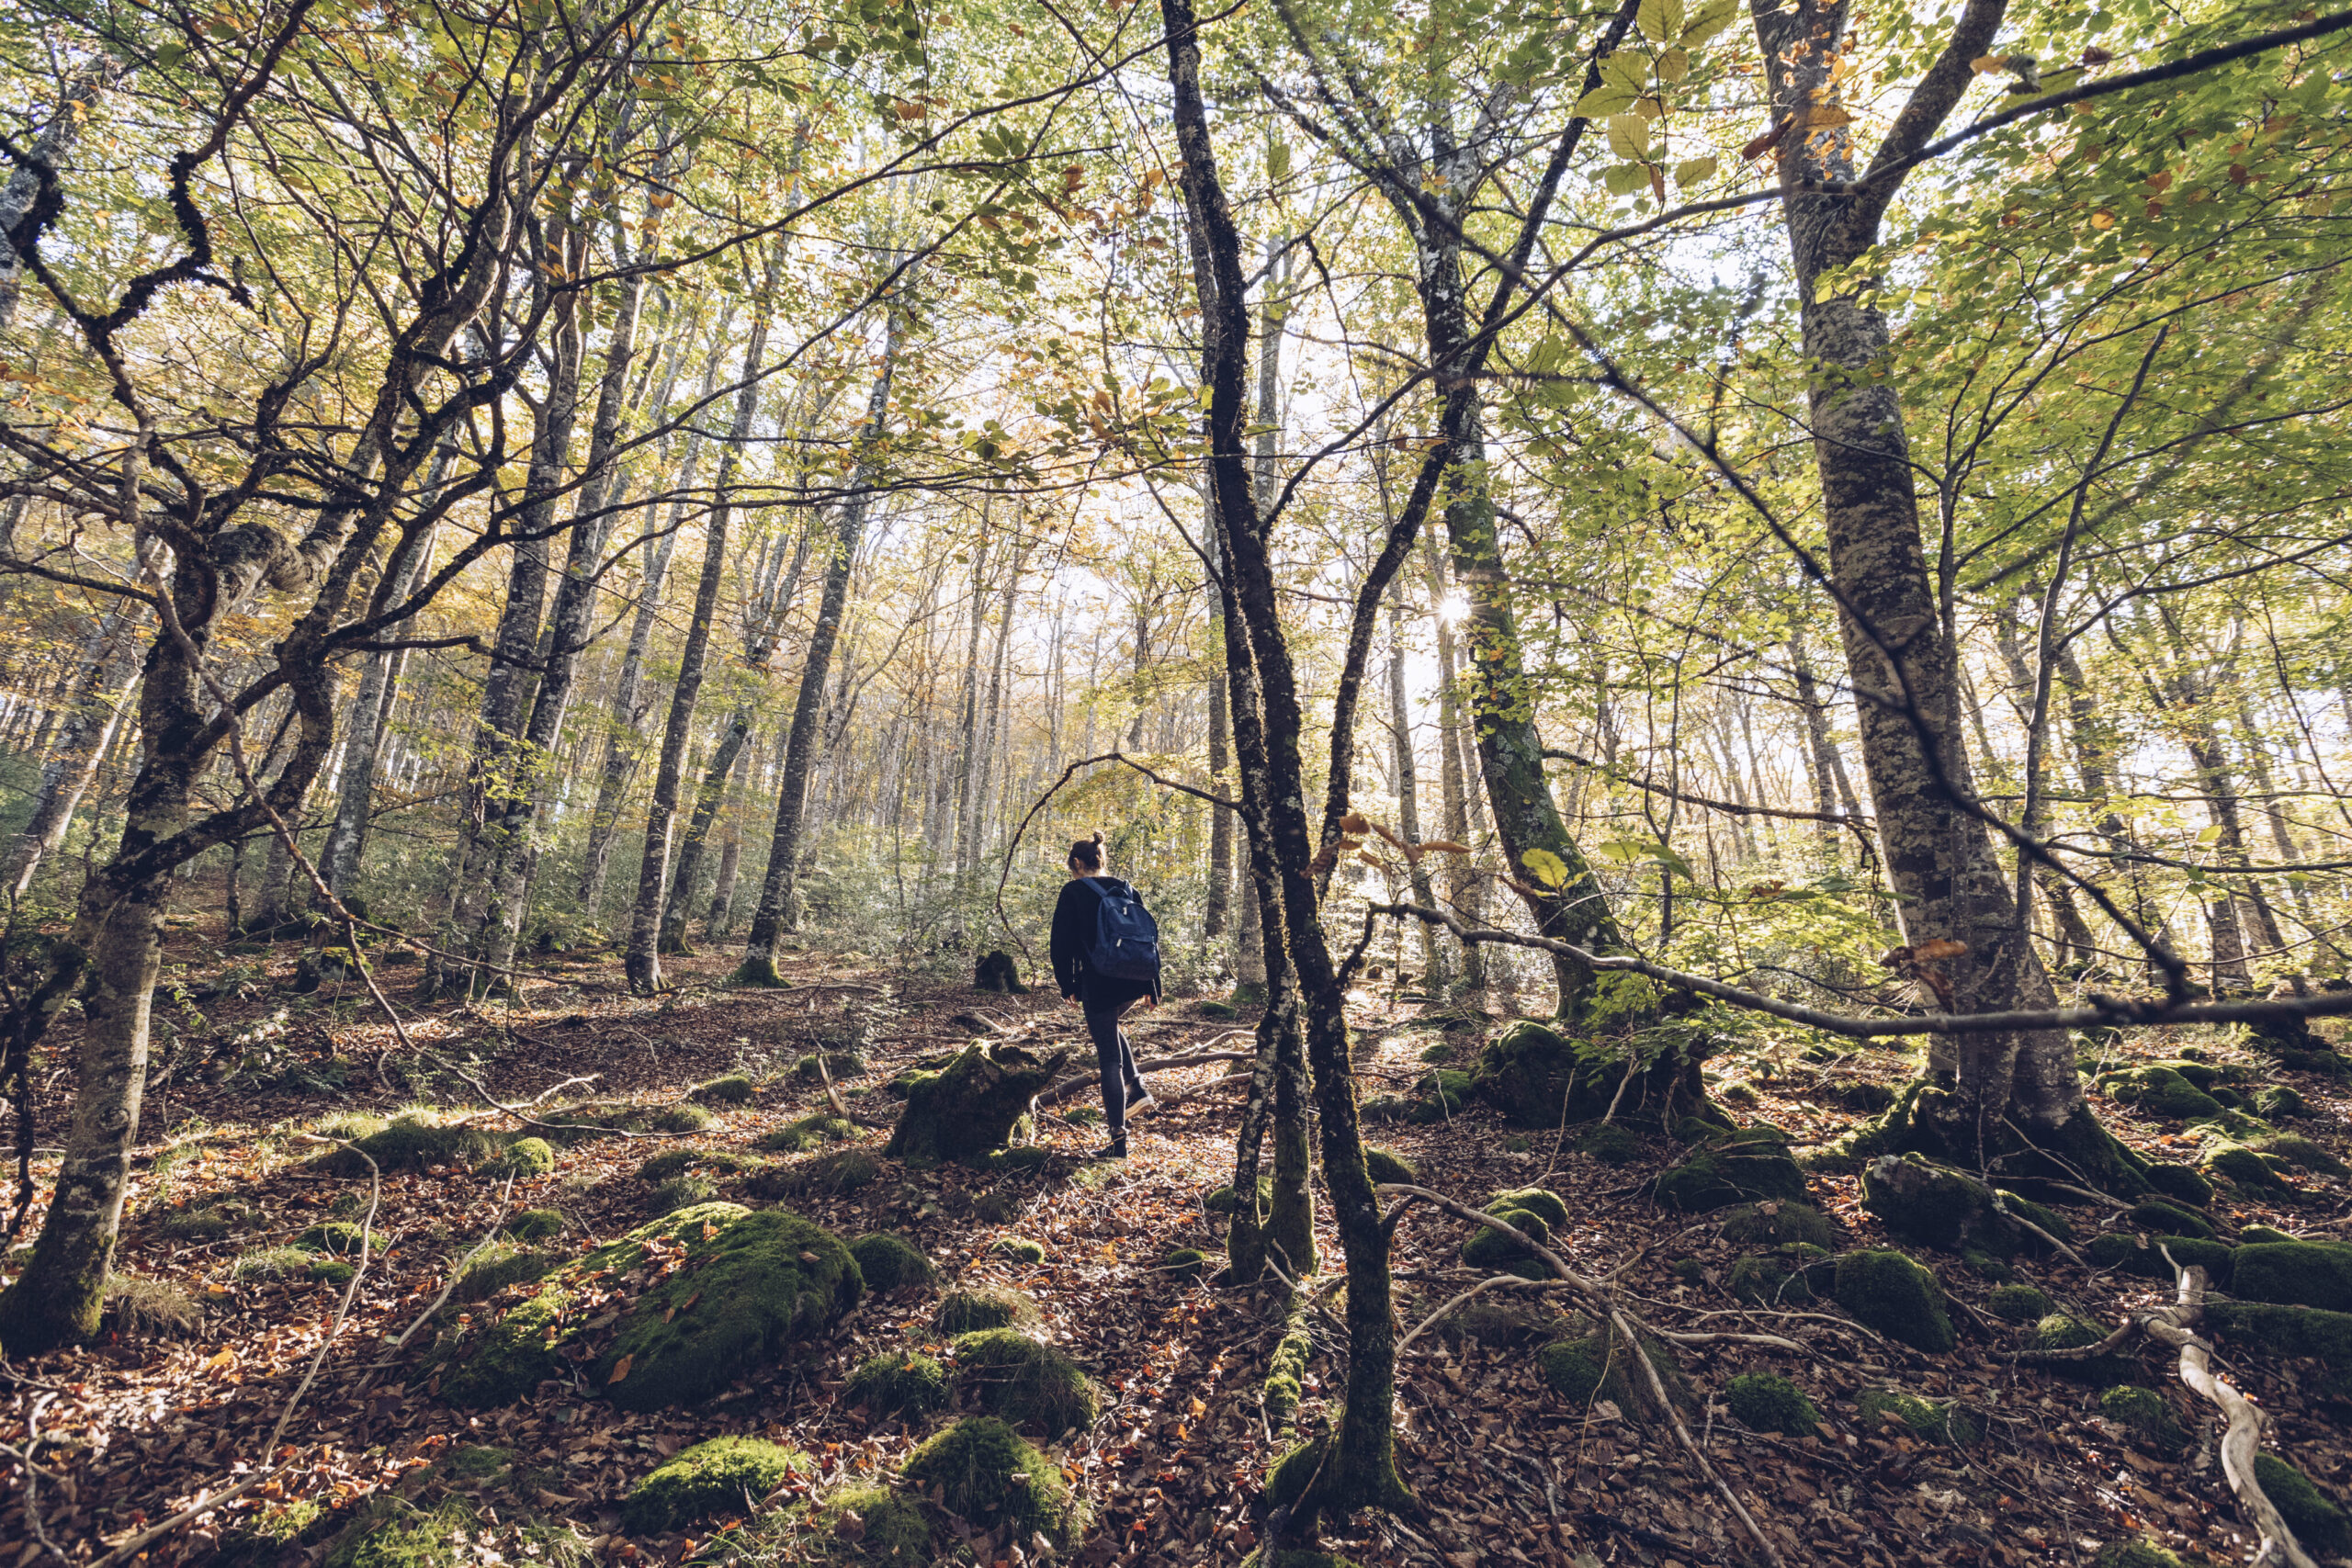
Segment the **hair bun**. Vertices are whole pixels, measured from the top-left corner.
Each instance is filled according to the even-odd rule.
[[[1103,835],[1098,829],[1091,835],[1091,841],[1095,844],[1100,845],[1104,842]]]

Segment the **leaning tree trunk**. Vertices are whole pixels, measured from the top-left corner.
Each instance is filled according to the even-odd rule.
[[[1344,988],[1322,932],[1316,902],[1313,831],[1306,809],[1299,739],[1302,716],[1261,517],[1252,498],[1244,440],[1249,325],[1240,269],[1240,243],[1216,169],[1199,80],[1200,51],[1191,0],[1161,0],[1181,172],[1204,324],[1203,384],[1207,390],[1211,491],[1227,572],[1228,615],[1246,630],[1262,705],[1262,751],[1243,753],[1243,771],[1256,773],[1266,806],[1265,826],[1280,878],[1285,944],[1297,980],[1321,1134],[1325,1180],[1346,1258],[1350,1362],[1343,1414],[1315,1492],[1320,1505],[1342,1509],[1361,1505],[1413,1506],[1396,1467],[1394,1448],[1395,1343],[1387,1235],[1365,1166],[1348,1049]],[[1245,723],[1236,703],[1237,740]]]
[[[138,648],[128,607],[112,610],[82,649],[86,666],[59,731],[47,745],[34,808],[11,855],[7,881],[12,900],[20,900],[28,893],[42,861],[62,843],[76,810],[118,729],[138,674]]]
[[[1965,943],[1964,951],[1925,962],[1955,1012],[2051,1009],[2056,1000],[1973,799],[1956,653],[1928,571],[1897,380],[1885,372],[1892,344],[1872,279],[1849,275],[1875,243],[1892,183],[1854,197],[1821,193],[1854,177],[1849,130],[1842,125],[1813,126],[1815,117],[1842,118],[1833,77],[1847,14],[1843,0],[1799,0],[1756,19],[1777,114],[1796,129],[1776,143],[1807,362],[1819,367],[1809,397],[1833,583],[1873,810],[1905,943],[1916,953],[1934,942]],[[2086,1117],[2072,1051],[2063,1030],[1931,1036],[1927,1085],[1911,1116],[1924,1141],[1974,1162],[2012,1123],[2030,1137],[2048,1137]],[[1968,62],[1989,50],[2004,6],[1994,0],[1963,11],[1952,39],[1898,120],[1881,160],[1898,162],[1950,113],[1971,77]]]
[[[885,444],[889,396],[908,321],[904,291],[911,287],[911,278],[900,282],[901,294],[889,304],[881,361],[869,396],[868,413],[857,440],[858,463],[841,505],[817,619],[811,629],[783,766],[774,832],[761,897],[736,979],[746,984],[776,984],[774,953],[780,937],[797,926],[792,905],[812,763],[823,738],[820,710],[870,499],[887,458]]]

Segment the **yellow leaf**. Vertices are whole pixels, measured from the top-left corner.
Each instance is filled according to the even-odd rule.
[[[1568,866],[1560,857],[1549,851],[1538,848],[1522,852],[1521,862],[1535,877],[1548,887],[1556,889],[1568,879]]]
[[[232,1348],[224,1348],[203,1362],[203,1371],[220,1371],[234,1365],[236,1360],[235,1351]]]
[[[2101,208],[2092,213],[2090,219],[2091,227],[2098,230],[2105,230],[2112,227],[2117,220],[2115,213],[2110,209]]]
[[[1995,74],[2004,72],[2007,67],[2007,57],[1988,55],[1976,56],[1971,62],[1971,69],[1977,73]]]

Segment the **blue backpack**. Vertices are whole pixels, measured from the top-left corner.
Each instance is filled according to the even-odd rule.
[[[1160,964],[1157,922],[1132,888],[1123,884],[1120,891],[1112,891],[1100,877],[1081,878],[1099,897],[1096,931],[1086,953],[1087,968],[1103,978],[1149,983],[1158,980]]]

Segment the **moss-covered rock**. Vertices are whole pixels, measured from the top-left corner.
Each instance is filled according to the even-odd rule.
[[[1980,1250],[2002,1257],[2022,1246],[2037,1251],[2047,1247],[2019,1218],[2064,1241],[2072,1234],[2066,1222],[2053,1212],[2011,1192],[1999,1192],[1968,1175],[1913,1153],[1899,1156],[1883,1156],[1867,1166],[1862,1178],[1863,1206],[1900,1239],[1951,1253]]]
[[[1054,1151],[1041,1145],[1023,1144],[991,1151],[985,1158],[987,1168],[1001,1172],[1016,1173],[1039,1171],[1054,1164],[1056,1157]]]
[[[591,1253],[548,1278],[537,1293],[455,1347],[442,1379],[442,1393],[463,1405],[511,1403],[561,1371],[586,1326],[571,1303],[592,1281],[618,1279],[659,1258],[677,1259],[681,1266],[633,1297],[588,1371],[590,1382],[622,1408],[643,1410],[697,1402],[757,1367],[772,1364],[787,1346],[826,1330],[858,1300],[865,1287],[857,1268],[842,1242],[818,1225],[779,1210],[752,1213],[731,1203],[707,1203],[665,1215]]]
[[[2200,1168],[2211,1176],[2223,1179],[2241,1190],[2257,1192],[2290,1190],[2291,1187],[2275,1165],[2250,1147],[2234,1142],[2218,1141],[2207,1147],[2199,1160]]]
[[[1043,1058],[1012,1043],[976,1041],[936,1075],[909,1083],[907,1103],[885,1152],[891,1156],[913,1162],[953,1160],[976,1163],[1008,1141],[1016,1123],[1029,1113],[1033,1099],[1050,1083],[1069,1054],[1066,1051]]]
[[[711,1201],[718,1194],[718,1185],[706,1175],[697,1172],[673,1177],[656,1187],[646,1201],[644,1212],[653,1217]]]
[[[1194,1248],[1177,1248],[1170,1251],[1163,1258],[1159,1266],[1161,1271],[1181,1281],[1188,1282],[1201,1278],[1209,1269],[1209,1260],[1204,1253]]]
[[[508,1140],[498,1152],[485,1162],[482,1168],[484,1173],[500,1179],[532,1179],[551,1174],[556,1165],[555,1150],[546,1139],[536,1136],[522,1136]]]
[[[2233,1295],[2243,1301],[2319,1308],[2334,1312],[2352,1312],[2352,1244],[2290,1241],[2248,1245],[2236,1248],[2228,1284]]]
[[[1838,1231],[1833,1222],[1817,1209],[1802,1202],[1771,1201],[1736,1208],[1725,1213],[1719,1234],[1726,1240],[1741,1246],[1770,1246],[1800,1241],[1824,1249],[1835,1245]]]
[[[864,1073],[866,1065],[863,1057],[854,1051],[831,1050],[802,1055],[795,1065],[795,1076],[805,1084],[820,1084],[829,1076],[835,1080],[857,1077]]]
[[[953,1514],[988,1529],[1012,1523],[1019,1540],[1035,1531],[1057,1544],[1069,1544],[1083,1526],[1085,1512],[1056,1465],[997,1418],[978,1416],[963,1419],[914,1450],[901,1472],[907,1481],[941,1489],[944,1506]]]
[[[1655,1190],[1660,1202],[1686,1213],[1703,1213],[1749,1201],[1774,1200],[1802,1201],[1808,1197],[1805,1174],[1790,1154],[1783,1138],[1770,1131],[1753,1129],[1717,1138],[1682,1164],[1659,1175]]]
[[[501,1152],[499,1140],[475,1127],[462,1123],[444,1124],[431,1113],[419,1111],[398,1116],[380,1130],[318,1156],[318,1167],[334,1174],[364,1178],[368,1172],[370,1159],[381,1172],[425,1170],[436,1168],[472,1169]]]
[[[501,1225],[502,1234],[514,1240],[528,1243],[548,1239],[562,1235],[569,1227],[568,1218],[559,1211],[549,1208],[532,1208],[517,1212]]]
[[[2137,1437],[2149,1448],[2165,1453],[2176,1452],[2186,1442],[2186,1433],[2162,1393],[2154,1389],[2130,1384],[2120,1384],[2104,1391],[2100,1396],[2100,1412],[2107,1419]]]
[[[1012,1261],[1031,1265],[1043,1264],[1046,1256],[1046,1250],[1043,1244],[1032,1238],[1016,1235],[999,1237],[992,1249],[997,1255]]]
[[[1766,1255],[1747,1255],[1734,1260],[1725,1275],[1725,1287],[1736,1299],[1751,1305],[1769,1306],[1801,1303],[1812,1301],[1815,1293],[1801,1261],[1791,1255],[1802,1251],[1826,1255],[1823,1249],[1794,1242]]]
[[[2211,1239],[2214,1234],[2212,1226],[2202,1215],[2185,1206],[2158,1199],[2150,1199],[2134,1205],[2127,1216],[2131,1223],[2144,1230],[2170,1235],[2182,1235]]]
[[[867,1287],[876,1291],[888,1291],[910,1285],[928,1285],[936,1276],[929,1258],[915,1246],[894,1234],[874,1233],[851,1242],[849,1249]]]
[[[2303,1118],[2310,1114],[2309,1105],[2304,1097],[2291,1086],[2278,1085],[2259,1090],[2253,1098],[2253,1106],[2256,1112],[2267,1120],[2274,1122]]]
[[[944,1294],[933,1314],[933,1325],[940,1334],[954,1337],[984,1330],[1036,1323],[1041,1317],[1036,1304],[1027,1296],[1005,1288],[956,1289]]]
[[[1548,1384],[1580,1410],[1602,1400],[1612,1402],[1625,1417],[1642,1425],[1660,1418],[1663,1413],[1648,1380],[1633,1361],[1630,1347],[1612,1329],[1605,1328],[1548,1344],[1538,1352],[1538,1367]],[[1694,1403],[1678,1359],[1665,1343],[1650,1339],[1643,1346],[1670,1400],[1679,1407]]]
[[[308,1227],[297,1236],[293,1245],[305,1250],[331,1257],[356,1259],[368,1250],[368,1237],[360,1225],[342,1221],[330,1221]]]
[[[2122,1233],[2108,1233],[2094,1238],[2082,1251],[2086,1260],[2099,1269],[2117,1269],[2146,1278],[2168,1280],[2175,1277],[2172,1266],[2165,1261],[2166,1255],[2182,1267],[2200,1266],[2207,1269],[2211,1283],[2227,1284],[2231,1277],[2233,1253],[2226,1244],[2197,1236],[2160,1235],[2146,1237]]]
[[[845,1386],[847,1403],[865,1405],[875,1415],[918,1417],[945,1407],[952,1398],[953,1387],[948,1371],[939,1361],[918,1352],[888,1351],[869,1357],[853,1371]]]
[[[1896,1425],[1921,1440],[1962,1446],[1975,1442],[1979,1434],[1975,1425],[1951,1403],[1932,1401],[1890,1388],[1877,1387],[1863,1389],[1857,1396],[1857,1410],[1860,1422],[1867,1429]]]
[[[649,1157],[639,1166],[638,1177],[650,1184],[660,1184],[693,1171],[710,1176],[732,1176],[764,1168],[769,1162],[731,1149],[682,1146],[668,1149]]]
[[[2203,1320],[2208,1331],[2243,1347],[2260,1350],[2267,1359],[2310,1359],[2320,1363],[2319,1388],[2331,1397],[2352,1400],[2352,1314],[2297,1306],[2233,1301],[2208,1302]]]
[[[1942,1288],[1932,1272],[1898,1251],[1861,1250],[1847,1254],[1837,1261],[1832,1292],[1837,1303],[1859,1321],[1888,1337],[1931,1353],[1948,1352],[1956,1343]]]
[[[2182,1122],[2217,1115],[2223,1107],[2171,1066],[2150,1065],[2108,1075],[2098,1081],[2099,1089],[2119,1103],[2131,1106],[2148,1115]]]
[[[1984,1306],[1989,1314],[2008,1322],[2021,1324],[2036,1322],[2052,1313],[2052,1305],[2048,1294],[2029,1283],[2002,1284],[1989,1293]]]
[[[933,1550],[934,1529],[920,1499],[898,1494],[883,1487],[858,1487],[838,1492],[819,1505],[813,1515],[820,1540],[820,1561],[831,1563],[915,1568],[939,1561]]]
[[[1100,1407],[1100,1394],[1082,1371],[1060,1350],[1009,1327],[982,1330],[958,1337],[953,1343],[954,1376],[958,1394],[1015,1426],[1048,1438],[1091,1425]]]
[[[452,1301],[469,1304],[490,1299],[513,1285],[535,1283],[560,1267],[564,1259],[559,1254],[533,1249],[510,1240],[503,1240],[481,1251],[458,1277],[451,1292]]]
[[[2268,1162],[2282,1160],[2298,1169],[2338,1177],[2352,1175],[2352,1168],[2316,1142],[2300,1135],[2275,1134],[2255,1138],[2248,1145]]]
[[[1575,1145],[1577,1152],[1604,1165],[1620,1167],[1634,1163],[1644,1156],[1642,1139],[1629,1129],[1612,1122],[1600,1125],[1581,1136]]]
[[[1481,1049],[1475,1076],[1464,1085],[1515,1125],[1549,1127],[1599,1118],[1607,1111],[1616,1086],[1597,1052],[1540,1022],[1521,1021],[1506,1027]]]
[[[2148,1537],[2140,1537],[2110,1542],[2101,1549],[2096,1560],[2097,1568],[2210,1568],[2209,1561],[2200,1557],[2184,1557]]]
[[[1202,1197],[1203,1207],[1210,1213],[1238,1213],[1242,1206],[1236,1190],[1228,1184],[1212,1189]],[[1272,1195],[1272,1182],[1270,1175],[1260,1175],[1257,1179],[1257,1207],[1262,1213],[1271,1206]]]
[[[2317,1557],[2332,1557],[2352,1549],[2352,1519],[2301,1471],[2273,1454],[2257,1453],[2255,1463],[2256,1480],[2306,1551]]]
[[[1460,1252],[1464,1261],[1473,1267],[1492,1271],[1504,1271],[1532,1280],[1549,1277],[1549,1268],[1523,1243],[1492,1227],[1480,1224],[1464,1239]],[[1505,1209],[1493,1216],[1538,1246],[1549,1244],[1551,1229],[1542,1215],[1529,1210]]]
[[[1420,1182],[1419,1172],[1414,1164],[1400,1155],[1385,1149],[1367,1145],[1364,1150],[1367,1172],[1374,1184],[1412,1185]]]
[[[2030,1347],[2037,1351],[2083,1348],[2099,1344],[2109,1337],[2107,1331],[2095,1324],[2064,1313],[2053,1313],[2038,1321],[2030,1338]],[[2112,1353],[2102,1356],[2046,1363],[2051,1370],[2101,1388],[2129,1380],[2133,1367],[2128,1357]]]
[[[753,1172],[743,1180],[741,1190],[747,1195],[765,1201],[805,1194],[839,1195],[861,1190],[879,1178],[882,1168],[878,1158],[864,1149],[851,1147],[795,1164],[780,1163]]]
[[[724,1437],[696,1444],[656,1468],[632,1489],[621,1510],[626,1527],[634,1534],[655,1534],[729,1515],[747,1515],[794,1474],[814,1469],[808,1456],[796,1450],[753,1438]]]
[[[2197,1170],[2188,1166],[2170,1163],[2150,1163],[2142,1174],[2147,1188],[2177,1202],[2194,1208],[2202,1208],[2211,1200],[2213,1184]]]
[[[1724,1391],[1724,1402],[1734,1416],[1753,1430],[1804,1436],[1817,1431],[1821,1419],[1820,1413],[1800,1388],[1785,1377],[1767,1372],[1747,1372],[1732,1377]]]
[[[735,1073],[715,1077],[697,1086],[691,1091],[692,1098],[699,1104],[709,1106],[745,1104],[753,1098],[755,1087],[750,1077],[742,1074]]]
[[[1408,1120],[1426,1123],[1442,1122],[1459,1114],[1468,1101],[1476,1081],[1473,1074],[1439,1066],[1424,1076],[1413,1084],[1414,1095],[1406,1113]]]
[[[1513,1210],[1532,1212],[1542,1217],[1548,1227],[1555,1230],[1566,1226],[1569,1212],[1566,1203],[1557,1194],[1542,1188],[1531,1188],[1497,1191],[1484,1206],[1484,1213],[1498,1214]]]
[[[2347,1061],[2302,1020],[2289,1020],[2271,1022],[2242,1023],[2233,1026],[2233,1043],[2268,1057],[2289,1069],[2340,1077],[2352,1070],[2352,1061]]]

